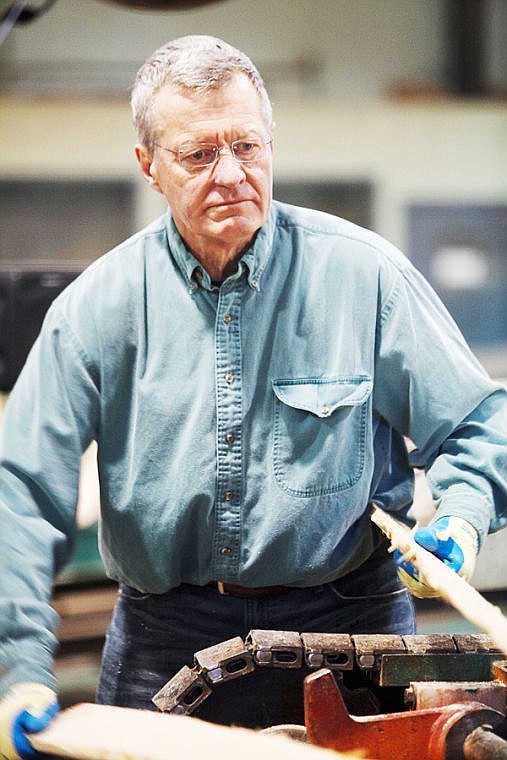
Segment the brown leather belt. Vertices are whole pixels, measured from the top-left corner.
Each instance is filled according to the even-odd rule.
[[[224,595],[241,598],[258,597],[270,596],[282,593],[286,593],[290,590],[287,586],[278,585],[259,587],[243,587],[239,585],[220,582],[221,581],[211,581],[206,585],[213,587],[218,590],[219,594]]]

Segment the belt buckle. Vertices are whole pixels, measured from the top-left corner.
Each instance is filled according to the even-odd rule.
[[[220,595],[228,595],[224,587],[224,583],[220,581],[216,581],[217,585],[218,591]]]

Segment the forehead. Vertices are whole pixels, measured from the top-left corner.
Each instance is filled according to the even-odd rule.
[[[250,80],[243,74],[236,74],[231,80],[218,88],[202,93],[182,89],[169,85],[161,88],[154,98],[153,109],[154,128],[159,137],[178,142],[193,140],[203,140],[225,138],[251,131],[266,131],[267,126],[264,122],[260,97]]]

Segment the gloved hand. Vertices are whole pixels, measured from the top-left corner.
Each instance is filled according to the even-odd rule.
[[[0,702],[0,757],[6,760],[35,760],[46,756],[36,751],[31,745],[26,735],[40,731],[47,727],[59,710],[56,694],[50,688],[38,683],[21,683],[13,686]]]
[[[479,546],[478,533],[468,521],[456,516],[448,516],[437,519],[426,527],[416,530],[413,537],[418,544],[435,555],[466,580],[470,580],[473,573]],[[424,578],[409,560],[403,560],[403,555],[399,550],[395,550],[394,555],[400,579],[413,595],[421,598],[439,596],[439,592],[434,589],[426,583]]]

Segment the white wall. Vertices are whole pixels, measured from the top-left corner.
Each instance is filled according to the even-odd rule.
[[[444,31],[445,0],[225,0],[192,10],[161,12],[134,11],[97,0],[60,0],[32,24],[16,27],[0,51],[0,75],[23,90],[23,79],[38,78],[40,82],[49,81],[56,90],[68,79],[78,88],[91,81],[99,90],[115,83],[127,86],[139,63],[157,47],[173,37],[190,33],[208,33],[223,37],[246,51],[256,61],[275,94],[317,92],[324,96],[361,100],[381,97],[392,85],[407,81],[433,87],[441,85],[448,46]],[[507,28],[507,5],[504,0],[485,0],[486,81],[491,88],[506,90],[507,62],[505,35]],[[294,80],[294,64],[307,62],[306,79]]]
[[[377,97],[393,82],[402,78],[437,83],[445,51],[442,29],[442,0],[276,0],[226,0],[193,10],[162,12],[133,11],[95,0],[58,0],[51,10],[32,24],[16,27],[2,50],[0,57],[13,72],[42,78],[44,66],[57,63],[60,81],[75,74],[74,68],[79,65],[85,77],[94,78],[98,69],[120,81],[119,63],[130,74],[157,47],[173,37],[191,33],[207,33],[223,37],[249,54],[279,92],[294,87],[292,63],[306,61],[320,70],[306,83],[326,96],[344,96],[356,99]]]

